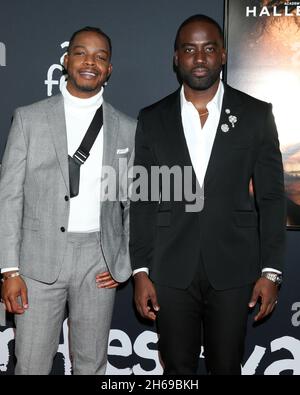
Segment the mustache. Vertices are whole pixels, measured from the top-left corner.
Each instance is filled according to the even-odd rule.
[[[195,71],[199,71],[197,70],[204,71],[208,71],[210,70],[206,67],[201,66],[197,66],[193,68],[192,71],[192,72]]]
[[[80,68],[79,73],[85,73],[83,72],[92,73],[96,75],[97,75],[100,73],[96,70],[87,68],[85,69],[81,69]]]

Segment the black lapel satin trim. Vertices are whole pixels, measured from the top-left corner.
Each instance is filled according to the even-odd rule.
[[[162,120],[165,132],[165,142],[172,150],[172,155],[174,159],[174,163],[178,164],[180,166],[192,166],[191,160],[183,129],[181,114],[180,89],[171,95],[163,108],[161,112]]]
[[[224,84],[224,94],[221,113],[217,131],[212,149],[211,154],[206,173],[204,180],[204,187],[207,187],[214,176],[217,172],[219,167],[222,163],[222,158],[224,154],[224,147],[231,144],[232,138],[234,134],[238,133],[238,123],[241,119],[243,110],[242,102],[236,90],[235,90],[226,84]],[[225,109],[230,109],[231,115],[235,115],[238,120],[233,129],[228,119],[230,114],[226,114]],[[221,129],[222,124],[227,124],[231,129],[225,134]]]

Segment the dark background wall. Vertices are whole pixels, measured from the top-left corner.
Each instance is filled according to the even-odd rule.
[[[4,43],[6,48],[6,60],[0,51],[0,65],[5,60],[5,66],[0,66],[0,161],[3,153],[12,115],[15,108],[47,97],[47,90],[51,88],[51,84],[45,85],[51,65],[53,69],[52,81],[60,81],[60,59],[66,50],[60,45],[68,40],[73,32],[86,25],[98,26],[111,36],[113,44],[113,74],[105,93],[106,100],[110,101],[118,108],[131,116],[136,117],[140,108],[153,102],[177,88],[178,84],[172,69],[173,42],[177,28],[186,17],[196,13],[203,13],[215,18],[222,26],[223,22],[223,0],[204,1],[200,0],[109,0],[67,0],[63,2],[56,0],[50,2],[34,0],[27,2],[20,0],[2,0],[0,6],[0,42]],[[249,331],[245,356],[244,374],[300,374],[300,337],[299,333],[300,317],[300,299],[298,283],[300,274],[299,261],[299,251],[300,233],[290,232],[287,237],[286,273],[280,302],[274,314],[264,325],[252,326],[253,314],[249,318]],[[153,325],[140,321],[137,317],[132,304],[132,284],[129,282],[118,290],[109,348],[109,374],[122,374],[161,373],[157,352],[157,336]],[[10,319],[8,326],[0,328],[0,374],[11,374],[13,367],[13,324]],[[62,333],[60,349],[55,360],[53,373],[69,373],[66,329]],[[52,85],[52,95],[59,92],[58,85]],[[203,371],[203,358],[200,358],[200,370]]]
[[[51,64],[58,63],[64,52],[59,45],[68,40],[73,32],[86,25],[97,26],[111,36],[113,47],[113,74],[105,95],[107,100],[111,100],[116,107],[135,117],[139,109],[161,97],[177,87],[177,82],[172,70],[172,55],[173,43],[178,26],[186,17],[199,12],[209,14],[223,24],[223,0],[200,1],[196,0],[149,0],[87,0],[45,1],[33,0],[26,2],[19,0],[2,0],[0,6],[0,42],[5,43],[7,52],[6,67],[0,68],[1,105],[0,126],[2,135],[0,149],[2,153],[13,108],[47,97],[47,88],[44,82],[47,78],[47,71]],[[60,75],[57,69],[54,74],[54,79]],[[59,92],[56,85],[52,93]]]

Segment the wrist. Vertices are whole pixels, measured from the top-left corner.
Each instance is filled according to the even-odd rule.
[[[142,271],[135,273],[133,276],[134,280],[138,280],[144,278],[149,278],[148,275],[148,273],[144,271]]]
[[[20,276],[19,270],[13,270],[15,271],[11,271],[3,273],[2,274],[2,282],[11,278],[14,278]]]
[[[282,281],[282,275],[274,272],[270,272],[267,271],[263,272],[261,276],[271,281],[278,286],[281,285]]]

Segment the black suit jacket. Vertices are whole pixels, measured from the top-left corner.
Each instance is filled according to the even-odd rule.
[[[280,152],[276,127],[270,104],[260,101],[224,84],[225,90],[220,120],[204,182],[204,209],[197,213],[186,212],[186,200],[176,201],[172,195],[169,202],[159,201],[148,202],[139,200],[131,202],[130,227],[130,251],[133,270],[142,267],[148,267],[153,281],[163,285],[179,288],[187,288],[192,280],[200,259],[202,259],[209,279],[215,289],[226,289],[240,286],[255,281],[259,276],[262,267],[269,267],[281,270],[284,250],[285,228],[285,206],[282,161]],[[136,136],[135,157],[135,165],[141,165],[147,168],[150,174],[151,166],[180,166],[192,166],[185,138],[181,119],[180,90],[174,93],[140,112]],[[229,120],[228,108],[231,115],[236,116],[237,120],[233,128]],[[254,200],[249,193],[249,181],[253,180]],[[229,132],[221,131],[225,124],[229,126]],[[193,172],[193,187],[197,182]]]

